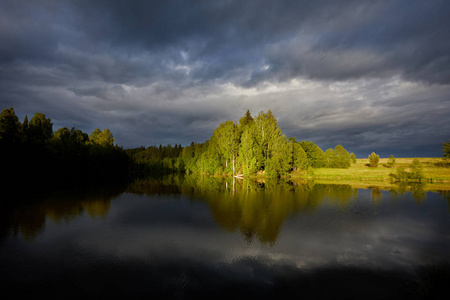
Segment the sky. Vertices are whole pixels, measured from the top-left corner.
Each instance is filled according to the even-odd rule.
[[[97,128],[111,130],[117,144],[126,148],[156,145],[201,143],[209,139],[219,124],[229,120],[238,121],[248,109],[255,118],[262,111],[272,111],[282,132],[288,137],[314,142],[325,151],[339,144],[362,159],[374,151],[382,157],[437,157],[442,156],[442,143],[450,141],[450,0],[365,1],[361,0],[337,1],[232,1],[168,1],[0,0],[0,110],[13,107],[21,122],[26,114],[29,119],[38,111],[52,120],[54,130],[63,127],[74,127],[88,133]]]

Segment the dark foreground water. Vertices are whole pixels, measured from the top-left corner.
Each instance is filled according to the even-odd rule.
[[[2,199],[0,238],[0,287],[3,295],[12,293],[11,298],[29,297],[97,299],[108,298],[167,298],[184,299],[205,296],[215,297],[337,299],[404,299],[447,298],[450,279],[450,194],[445,192],[424,192],[422,186],[409,187],[401,186],[396,190],[384,191],[374,187],[370,189],[355,189],[348,185],[328,185],[309,183],[289,183],[225,181],[212,178],[168,177],[163,180],[143,180],[127,186],[81,188],[54,191],[50,194],[37,191],[32,194],[17,194]]]

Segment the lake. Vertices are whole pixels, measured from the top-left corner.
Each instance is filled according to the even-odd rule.
[[[192,176],[169,176],[159,179],[138,180],[132,184],[46,191],[37,190],[32,193],[17,193],[2,199],[0,238],[0,286],[5,295],[10,292],[16,297],[87,298],[162,298],[185,299],[202,297],[291,298],[304,297],[318,299],[419,299],[432,297],[445,290],[450,278],[450,193],[445,191],[426,191],[425,186],[399,186],[386,191],[376,186],[364,189],[342,184],[320,184],[312,182],[234,180]]]

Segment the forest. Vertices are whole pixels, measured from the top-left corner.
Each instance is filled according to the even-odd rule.
[[[144,167],[151,166],[151,170],[164,170],[172,172],[184,172],[216,175],[253,176],[261,176],[276,177],[292,175],[303,175],[308,172],[312,173],[314,168],[326,167],[331,168],[348,168],[356,159],[355,155],[347,151],[343,146],[338,145],[333,149],[323,150],[311,141],[297,141],[292,137],[288,138],[281,132],[276,119],[270,110],[266,113],[261,112],[254,118],[248,110],[238,122],[226,121],[222,123],[215,129],[211,138],[203,143],[192,143],[184,148],[176,144],[173,148],[171,145],[155,147],[128,149],[127,153],[133,158],[135,162]]]
[[[11,183],[18,184],[23,183],[34,184],[38,187],[45,185],[59,184],[76,185],[81,183],[120,182],[129,177],[129,173],[133,167],[132,159],[121,148],[114,144],[113,134],[107,129],[102,130],[96,129],[89,135],[77,129],[64,127],[54,131],[52,121],[42,113],[36,113],[29,122],[27,115],[21,123],[12,108],[2,110],[0,117],[0,153],[2,160],[2,168],[3,174],[8,174],[5,184]]]
[[[2,169],[8,173],[10,178],[32,178],[37,181],[66,182],[88,181],[92,182],[118,180],[134,177],[173,173],[195,173],[215,175],[254,176],[277,177],[291,175],[302,175],[321,167],[348,168],[356,158],[340,145],[324,151],[311,141],[296,141],[294,137],[287,138],[281,131],[274,116],[270,110],[266,113],[261,112],[254,118],[248,110],[238,122],[225,121],[215,129],[211,138],[203,143],[192,143],[188,146],[174,145],[141,147],[130,149],[124,149],[115,144],[113,135],[109,129],[96,129],[89,135],[78,129],[63,127],[54,131],[51,119],[38,112],[28,121],[27,114],[21,123],[12,108],[2,110],[0,117],[0,148],[2,160]]]

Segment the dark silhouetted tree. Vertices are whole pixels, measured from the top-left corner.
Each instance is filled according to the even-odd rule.
[[[53,134],[52,124],[50,119],[46,118],[45,114],[41,113],[36,113],[30,121],[29,124],[29,138],[33,143],[42,144],[46,143],[52,136]]]
[[[20,123],[18,118],[15,114],[14,110],[11,106],[11,108],[5,109],[0,113],[0,142],[5,145],[6,144],[13,144],[19,141],[20,127]]]

